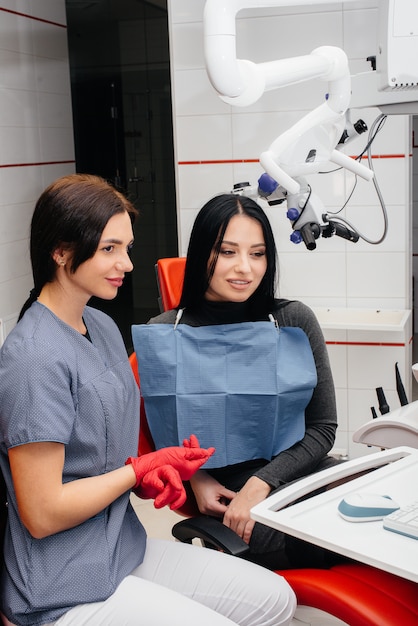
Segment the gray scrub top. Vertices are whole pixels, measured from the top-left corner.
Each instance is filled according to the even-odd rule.
[[[130,504],[128,491],[99,514],[76,527],[42,539],[34,539],[23,526],[18,515],[7,455],[8,448],[32,442],[57,441],[65,445],[64,482],[102,474],[123,466],[127,456],[137,456],[139,423],[139,394],[119,331],[110,317],[95,309],[86,306],[84,319],[91,341],[64,323],[47,308],[36,301],[7,338],[0,352],[0,463],[8,489],[8,511],[9,523],[5,540],[5,568],[1,581],[1,609],[12,623],[24,626],[53,621],[77,604],[104,600],[112,594],[118,585],[143,559],[146,541],[145,532]]]

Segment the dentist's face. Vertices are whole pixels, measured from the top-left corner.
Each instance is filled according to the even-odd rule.
[[[73,274],[69,271],[70,262],[57,270],[57,279],[66,291],[72,294],[72,297],[87,301],[93,296],[108,300],[115,298],[119,289],[122,285],[126,273],[132,271],[133,267],[129,254],[133,241],[133,232],[130,217],[126,211],[115,215],[109,219],[103,231],[97,250],[91,258],[81,264]]]
[[[205,296],[207,300],[214,301],[244,302],[254,293],[260,284],[267,270],[266,248],[262,228],[258,221],[243,214],[238,214],[231,218],[224,235],[214,272]]]

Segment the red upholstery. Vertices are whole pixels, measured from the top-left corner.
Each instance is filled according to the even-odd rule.
[[[140,383],[138,369],[138,364],[136,354],[134,351],[129,357],[129,361],[131,366],[134,377],[138,386],[140,386]]]
[[[143,398],[141,396],[140,407],[140,430],[138,446],[138,455],[146,454],[156,449],[153,442],[146,417]],[[130,364],[137,384],[140,386],[137,358],[134,351],[129,357]]]
[[[333,568],[334,571],[355,579],[369,585],[383,593],[394,600],[401,603],[407,608],[415,614],[417,622],[413,622],[418,624],[418,584],[379,569],[356,563],[350,564],[338,565]]]
[[[342,620],[351,626],[399,626],[403,624],[410,626],[418,626],[418,585],[414,583],[363,564],[347,564],[333,567],[329,570],[314,569],[286,570],[277,572],[284,576],[296,593],[298,604],[313,607],[324,611]]]
[[[158,260],[156,266],[157,276],[162,308],[165,311],[178,307],[183,284],[184,272],[186,257],[173,257]]]

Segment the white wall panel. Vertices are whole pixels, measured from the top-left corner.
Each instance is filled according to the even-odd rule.
[[[343,21],[341,12],[329,12],[325,10],[319,13],[312,12],[305,14],[310,16],[305,20],[302,15],[286,15],[246,18],[238,16],[236,23],[237,40],[237,57],[249,59],[257,63],[289,57],[310,54],[312,50],[319,46],[325,45],[336,46],[342,46],[343,40]]]
[[[0,65],[1,69],[0,76],[0,87],[3,88],[25,89],[31,91],[35,91],[35,65],[34,58],[26,54],[4,48],[0,47]],[[4,14],[2,13],[2,20]]]
[[[1,218],[0,225],[0,246],[18,241],[23,239],[26,246],[30,228],[31,214],[34,206],[33,202],[24,203],[10,204],[6,203],[0,207]],[[1,254],[7,256],[8,252],[6,247]],[[26,263],[26,254],[25,261]]]
[[[31,124],[38,115],[37,110],[38,104],[34,100],[32,92],[19,89],[0,87],[0,107],[1,113],[0,126],[7,127],[26,126]]]
[[[351,8],[347,5],[344,12],[343,27],[343,48],[350,59],[359,59],[365,63],[363,71],[370,69],[370,64],[367,60],[367,57],[377,54],[377,31],[376,26],[378,17],[377,13],[376,2],[374,8]],[[361,71],[359,67],[357,71]]]
[[[177,70],[175,81],[178,86],[175,96],[175,108],[178,116],[213,114],[225,114],[230,112],[230,106],[222,101],[218,96],[212,87],[208,79],[206,70],[202,68]]]
[[[9,164],[17,164],[39,162],[41,153],[39,131],[36,120],[33,120],[33,126],[0,127],[0,159]]]
[[[66,20],[65,2],[61,0],[38,0],[35,2],[32,0],[29,4],[29,12],[32,16],[60,24],[65,24]],[[19,0],[17,2],[19,5]]]
[[[203,46],[203,26],[201,21],[202,17],[202,7],[200,7],[200,20],[197,22],[173,24],[170,32],[171,48],[171,62],[174,69],[178,70],[203,68],[205,67]]]
[[[200,208],[202,196],[209,198],[216,194],[221,192],[230,191],[230,184],[233,166],[230,164],[217,165],[219,164],[202,164],[184,166],[180,169],[177,183],[178,191],[181,196],[181,205],[182,211],[179,212],[181,216],[184,209],[196,209]]]
[[[34,2],[23,0],[0,0],[0,130],[0,317],[3,321],[3,330],[6,335],[16,322],[17,316],[33,285],[32,280],[28,247],[29,225],[35,202],[46,185],[59,176],[74,171],[74,154],[69,71],[65,17],[65,0],[38,0]]]
[[[11,206],[22,203],[32,203],[32,208],[36,200],[43,188],[42,180],[40,174],[39,167],[33,166],[28,166],[24,168],[18,168],[14,167],[0,168],[0,187],[1,191],[0,198],[0,211],[4,211],[4,205]],[[21,222],[17,220],[14,226],[9,225],[8,228],[19,227]]]
[[[179,23],[181,24],[189,22],[201,22],[202,16],[202,3],[188,0],[177,0],[174,2],[167,2],[169,13],[170,22],[174,24]]]
[[[208,115],[206,116],[190,116],[178,118],[177,127],[177,157],[179,161],[193,161],[222,160],[231,159],[233,155],[233,151],[231,125],[231,115]]]

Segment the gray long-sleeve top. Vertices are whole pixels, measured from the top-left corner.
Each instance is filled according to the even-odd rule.
[[[299,301],[276,300],[272,313],[282,327],[298,327],[304,330],[310,342],[317,370],[317,383],[311,399],[305,411],[305,434],[302,440],[279,454],[269,462],[255,470],[253,474],[269,484],[273,489],[313,472],[333,446],[337,425],[335,392],[328,354],[321,328],[312,310]],[[199,314],[191,314],[185,309],[180,322],[196,327],[206,325],[232,323],[248,321],[247,308],[242,303],[212,303],[206,302]],[[177,311],[171,310],[151,319],[149,323],[174,324]]]

